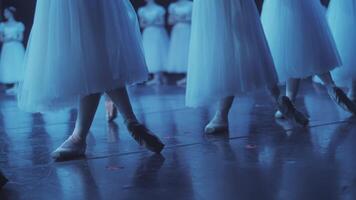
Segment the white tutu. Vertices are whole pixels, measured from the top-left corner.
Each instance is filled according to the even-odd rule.
[[[147,6],[139,9],[138,14],[140,18],[140,21],[144,21],[144,23],[149,24],[145,28],[142,35],[143,37],[143,44],[145,55],[146,60],[149,72],[154,73],[160,72],[162,71],[166,71],[167,67],[168,47],[169,43],[169,39],[168,34],[164,26],[166,10],[162,6],[158,6],[150,7]]]
[[[25,51],[24,47],[21,41],[16,40],[21,34],[22,36],[25,29],[24,24],[17,22],[13,24],[1,23],[0,26],[0,33],[4,35],[5,40],[9,40],[3,43],[0,60],[0,83],[17,83],[23,79],[23,63]]]
[[[168,63],[168,71],[172,73],[186,73],[188,67],[189,45],[191,32],[191,28],[192,2],[190,1],[180,2],[172,3],[169,7],[169,14],[174,16],[178,18],[178,22],[174,25],[172,30],[169,50]]]
[[[262,22],[271,50],[279,77],[280,81],[284,81],[290,78],[304,78],[313,75],[325,73],[341,65],[336,46],[326,20],[325,11],[319,0],[265,0],[262,13]]]
[[[335,69],[332,73],[334,79],[338,85],[349,86],[352,79],[356,80],[356,58],[355,54],[356,42],[356,0],[331,0],[328,11],[328,18],[329,24],[336,42],[336,44],[340,54],[342,60],[343,66],[340,68]]]
[[[80,97],[90,94],[103,92],[147,79],[147,70],[141,42],[141,36],[138,25],[136,14],[128,0],[53,0],[38,0],[36,10],[34,22],[25,59],[25,73],[24,82],[20,85],[19,105],[22,109],[30,111],[46,111],[75,105]]]
[[[194,4],[192,26],[192,34],[190,50],[187,86],[186,105],[194,107],[205,105],[210,105],[224,97],[235,95],[274,85],[278,83],[277,76],[270,52],[265,38],[257,9],[254,0],[195,0]]]

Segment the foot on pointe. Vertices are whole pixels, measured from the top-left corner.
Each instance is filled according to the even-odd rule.
[[[117,109],[113,102],[109,101],[108,100],[105,104],[106,109],[106,113],[107,121],[110,122],[114,121],[117,118],[118,114]]]
[[[137,122],[128,122],[127,125],[128,131],[129,131],[131,135],[139,145],[143,146],[149,150],[156,153],[160,153],[163,150],[164,146],[165,146],[157,136],[142,124],[141,124]]]
[[[148,86],[157,85],[161,85],[161,81],[158,79],[153,79],[148,81],[144,84]]]
[[[282,113],[280,112],[282,111],[277,110],[275,114],[275,118],[278,119],[284,119],[284,117]]]
[[[356,106],[347,96],[344,92],[344,91],[339,88],[335,86],[331,87],[327,87],[329,88],[327,89],[328,93],[331,98],[335,103],[346,111],[356,115]]]
[[[309,123],[309,119],[302,113],[296,109],[294,105],[288,97],[284,96],[283,96],[279,98],[278,103],[278,108],[281,113],[286,119],[291,120],[302,126],[307,126]]]
[[[66,141],[51,154],[52,158],[56,160],[60,160],[76,158],[81,157],[85,155],[86,148],[86,144],[85,140],[78,139],[73,137],[74,136],[70,136]]]
[[[217,118],[215,118],[209,122],[210,123],[206,125],[205,129],[205,133],[210,134],[221,133],[228,132],[229,131],[228,120],[224,120]]]

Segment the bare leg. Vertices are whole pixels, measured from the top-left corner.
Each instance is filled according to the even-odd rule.
[[[228,115],[234,100],[234,96],[232,96],[224,98],[218,102],[217,110],[214,117],[206,127],[205,130],[205,132],[210,134],[219,132],[223,132],[228,131]]]
[[[114,121],[117,117],[117,109],[116,107],[110,98],[106,95],[105,96],[105,101],[106,115],[107,121],[110,122]]]
[[[85,154],[86,146],[86,138],[88,134],[94,118],[98,105],[101,95],[99,94],[93,94],[84,97],[80,100],[79,105],[78,114],[74,130],[71,136],[58,148],[52,153],[52,157],[56,159],[69,159],[75,157],[82,156]]]
[[[286,96],[293,102],[295,101],[299,91],[300,85],[300,79],[299,79],[292,78],[287,81],[286,90]]]
[[[276,85],[269,87],[268,86],[268,90],[270,94],[273,99],[273,101],[275,101],[277,103],[280,96],[281,96],[281,92],[277,84]]]
[[[356,80],[352,80],[351,83],[348,96],[349,96],[350,99],[354,102],[356,102]]]
[[[334,87],[335,85],[335,84],[332,77],[330,72],[325,73],[320,75],[317,75],[319,78],[323,83],[326,87]]]
[[[330,73],[330,72],[323,74],[317,76],[322,80],[326,87],[329,95],[335,103],[346,111],[352,113],[352,114],[356,114],[356,106],[347,96],[342,89],[338,88],[335,84]]]
[[[124,121],[128,129],[132,136],[139,144],[156,153],[160,153],[164,147],[164,144],[160,141],[158,137],[143,125],[139,123],[133,111],[129,97],[127,91],[128,90],[125,87],[121,88],[106,92],[107,94],[115,104],[119,110],[124,119]]]
[[[125,124],[127,124],[133,122],[138,122],[138,121],[133,111],[132,107],[127,91],[125,87],[121,88],[106,92],[107,94],[110,98],[115,104],[119,110],[120,113],[124,119]]]

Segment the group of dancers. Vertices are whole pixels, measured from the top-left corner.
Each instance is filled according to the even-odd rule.
[[[138,15],[143,37],[143,46],[147,65],[149,72],[153,74],[153,78],[145,84],[147,85],[158,84],[162,84],[166,82],[164,75],[164,72],[172,73],[185,74],[187,73],[189,48],[191,30],[192,0],[179,0],[176,2],[170,4],[168,10],[168,24],[173,26],[171,36],[169,38],[166,28],[166,11],[164,7],[156,3],[156,0],[146,0],[146,5],[138,10]],[[176,83],[179,85],[184,85],[187,79],[184,78]]]
[[[264,0],[261,19],[254,0],[194,0],[189,53],[186,104],[191,107],[219,105],[215,115],[205,129],[206,133],[217,133],[228,130],[228,114],[235,96],[265,88],[270,92],[278,109],[276,117],[291,120],[303,126],[308,125],[309,121],[307,117],[296,109],[294,105],[301,79],[312,76],[318,76],[326,87],[331,98],[341,107],[352,114],[356,113],[354,84],[350,87],[349,98],[335,83],[332,74],[346,74],[342,79],[351,83],[355,82],[355,59],[352,54],[355,41],[356,0],[332,0],[327,14],[318,0]],[[26,54],[24,79],[20,84],[18,94],[18,104],[21,109],[32,112],[42,112],[70,107],[78,106],[78,116],[72,135],[51,155],[55,159],[68,159],[85,155],[86,147],[86,139],[101,96],[104,92],[113,102],[118,109],[130,134],[139,144],[156,153],[160,153],[165,146],[155,134],[138,121],[131,105],[126,86],[147,80],[148,74],[146,63],[151,63],[145,56],[138,20],[129,0],[76,0],[37,0],[34,22]],[[146,27],[146,31],[162,32],[162,19],[151,22],[141,19],[141,26]],[[158,8],[161,17],[164,11],[155,5],[153,1],[147,1],[149,6],[139,12],[139,16],[149,12],[149,8]],[[286,96],[283,95],[278,86],[278,82],[286,82]],[[152,24],[158,25],[153,30],[147,29]],[[162,43],[157,39],[157,46]]]

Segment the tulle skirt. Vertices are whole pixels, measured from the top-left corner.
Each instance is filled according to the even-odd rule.
[[[168,34],[164,27],[154,26],[150,27],[147,27],[143,32],[143,44],[145,55],[146,60],[149,72],[151,73],[155,73],[163,71],[167,71],[167,63],[168,51],[169,39]]]
[[[270,46],[280,81],[284,81],[290,78],[304,78],[312,75],[325,73],[330,71],[341,64],[337,49],[327,22],[325,14],[325,10],[322,6],[319,0],[265,0],[262,13],[262,21],[268,42]]]
[[[0,83],[16,83],[20,82],[23,78],[23,65],[25,50],[23,44],[20,42],[14,41],[10,41],[12,42],[5,42],[2,47],[1,55],[0,60]]]
[[[335,69],[332,73],[334,79],[338,85],[349,86],[352,79],[356,80],[356,56],[355,52],[356,44],[356,0],[331,0],[328,11],[328,18],[329,24],[336,42],[337,47],[339,51],[343,65],[342,67]]]
[[[190,49],[186,101],[187,105],[193,107],[208,105],[216,102],[224,97],[236,95],[277,84],[277,76],[270,52],[264,34],[255,3],[253,0],[194,0],[192,33]]]
[[[172,31],[168,59],[168,71],[172,73],[185,73],[187,72],[188,64],[189,50],[189,46],[191,31],[191,24],[185,23],[179,23],[174,26]]]
[[[75,106],[78,99],[86,95],[103,92],[134,83],[143,81],[147,79],[147,69],[142,47],[141,37],[135,12],[128,0],[53,0],[38,0],[36,10],[34,22],[25,59],[25,70],[24,82],[20,85],[19,102],[20,108],[29,111],[42,111],[58,109],[70,106]]]

